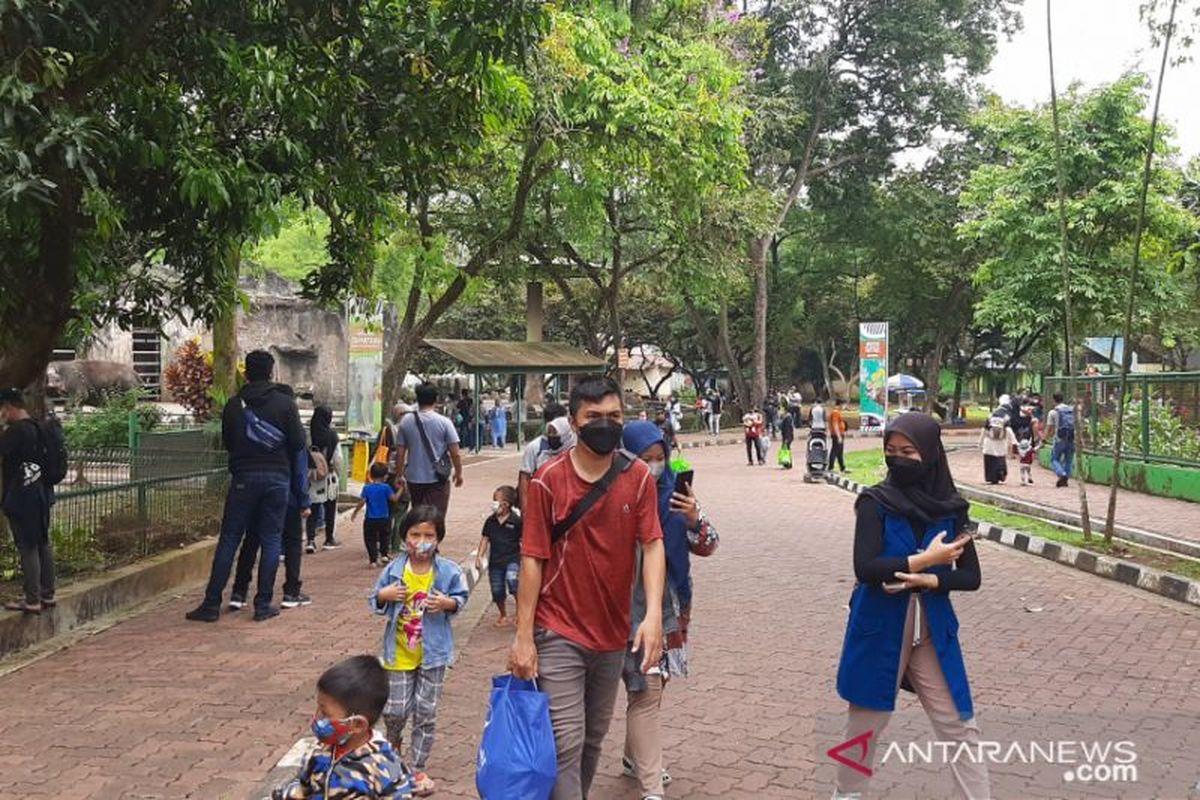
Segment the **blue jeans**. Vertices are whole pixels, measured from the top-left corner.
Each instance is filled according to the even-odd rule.
[[[1053,447],[1051,460],[1053,468],[1057,476],[1061,478],[1070,478],[1075,447],[1074,440],[1057,438]]]
[[[283,473],[261,472],[250,472],[232,477],[226,500],[221,531],[203,604],[205,608],[220,609],[222,596],[244,535],[249,531],[257,535],[262,551],[258,570],[257,593],[254,602],[256,612],[270,607],[282,546],[282,535],[289,498],[289,476]]]
[[[497,604],[504,604],[506,597],[506,592],[516,598],[518,583],[519,570],[520,566],[519,562],[510,562],[512,563],[495,565],[489,563],[488,570],[489,582],[493,601]]]

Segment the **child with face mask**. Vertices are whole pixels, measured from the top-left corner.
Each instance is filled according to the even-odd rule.
[[[453,661],[454,648],[451,617],[462,609],[469,597],[466,582],[459,565],[437,554],[437,546],[445,537],[445,519],[439,510],[431,506],[418,506],[409,511],[401,523],[406,550],[383,570],[370,597],[374,612],[387,617],[382,658],[389,680],[389,695],[383,714],[389,741],[401,753],[404,726],[411,721],[411,743],[408,762],[413,771],[413,795],[421,797],[431,794],[436,786],[424,771],[434,739],[437,710],[447,668]]]
[[[328,800],[348,800],[352,798],[399,800],[410,797],[413,786],[407,771],[388,741],[374,739],[372,727],[382,712],[388,697],[388,677],[377,658],[370,655],[361,655],[344,660],[325,671],[317,682],[317,705],[311,728],[318,745],[308,756],[294,779],[271,793],[270,800],[294,800],[300,798],[322,797]]]
[[[516,598],[520,561],[522,523],[519,513],[515,510],[518,494],[514,486],[499,486],[494,492],[491,505],[492,513],[484,524],[475,562],[476,570],[482,570],[483,560],[490,553],[488,560],[488,576],[493,600],[500,612],[495,627],[504,627],[512,622],[506,611],[507,593]]]

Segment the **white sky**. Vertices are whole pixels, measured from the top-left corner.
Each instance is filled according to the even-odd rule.
[[[1156,80],[1162,49],[1153,49],[1148,28],[1139,18],[1139,0],[1052,0],[1056,81],[1061,93],[1071,81],[1079,81],[1089,88],[1112,82],[1128,69],[1138,69]],[[1002,40],[985,84],[1007,101],[1027,106],[1050,101],[1046,34],[1045,0],[1025,0],[1022,10],[1024,28],[1010,41]],[[1167,68],[1159,116],[1174,126],[1181,163],[1200,152],[1200,63],[1196,60]],[[1192,25],[1191,3],[1180,2],[1180,12],[1187,11],[1186,25]],[[1192,47],[1192,59],[1200,59],[1200,40]],[[1172,43],[1172,54],[1178,54],[1178,33]],[[1147,107],[1147,117],[1152,106],[1152,95]]]

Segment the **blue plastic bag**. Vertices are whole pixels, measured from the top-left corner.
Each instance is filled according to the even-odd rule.
[[[533,682],[506,675],[493,677],[488,713],[477,758],[476,787],[482,800],[546,800],[550,796],[557,778],[556,749],[547,696],[538,690]]]

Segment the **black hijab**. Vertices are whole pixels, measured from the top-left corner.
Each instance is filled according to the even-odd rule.
[[[917,412],[909,412],[901,415],[888,425],[884,435],[884,445],[892,434],[900,434],[912,441],[920,453],[922,461],[928,465],[923,479],[919,484],[902,488],[894,483],[890,474],[880,483],[864,490],[859,502],[868,497],[893,514],[926,523],[950,516],[956,517],[958,531],[967,524],[969,504],[958,492],[952,479],[945,451],[941,439],[940,425],[931,416]]]
[[[314,411],[310,426],[311,442],[313,446],[320,450],[327,460],[331,461],[339,443],[338,435],[332,430],[331,425],[333,417],[332,410],[326,406],[318,406]]]

